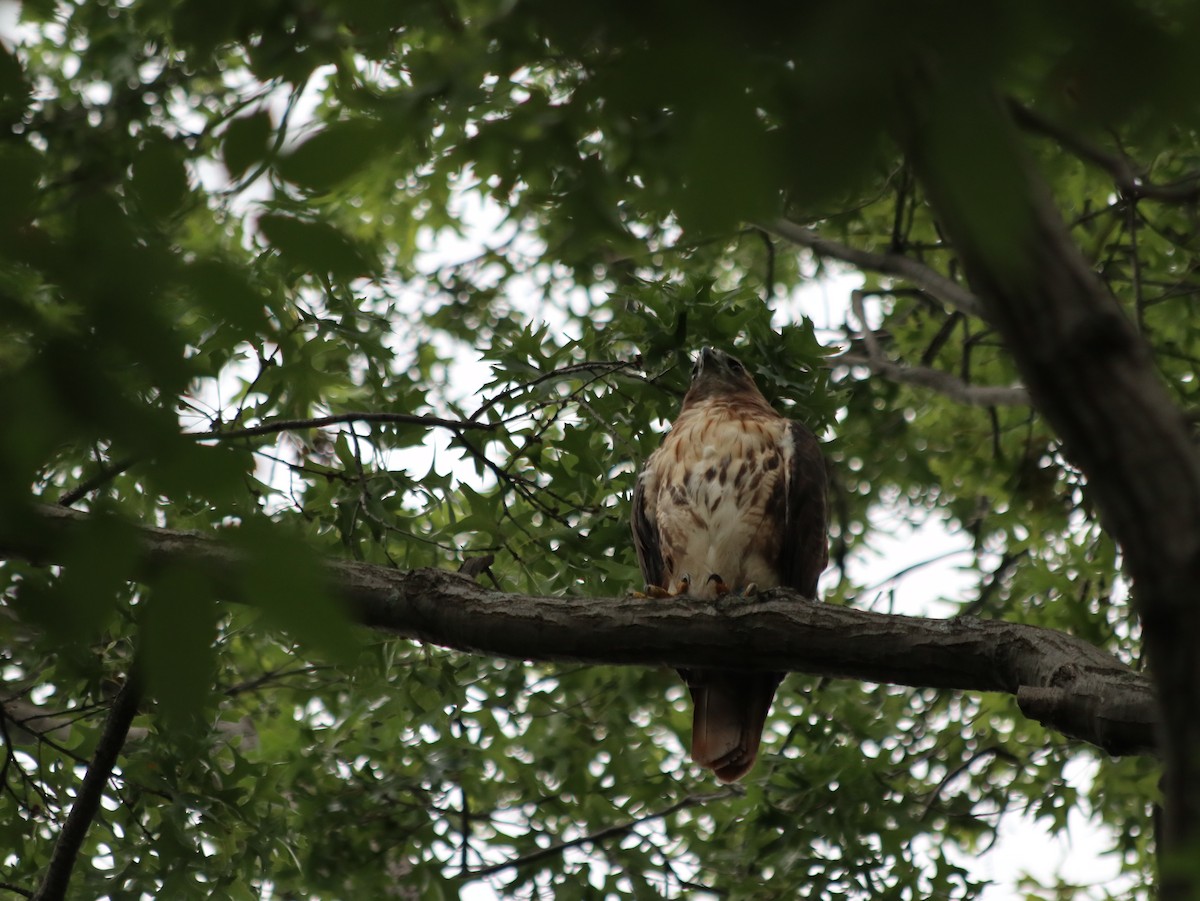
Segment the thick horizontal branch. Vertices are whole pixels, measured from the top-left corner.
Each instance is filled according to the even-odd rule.
[[[810,601],[789,590],[772,590],[753,600],[729,598],[715,602],[685,598],[654,600],[630,596],[609,598],[539,597],[490,591],[461,574],[439,570],[404,571],[349,561],[329,560],[330,588],[347,603],[356,622],[396,635],[474,653],[540,661],[765,669],[942,689],[1003,692],[1015,695],[1025,713],[1057,730],[1118,755],[1153,751],[1155,706],[1149,681],[1100,649],[1064,633],[1025,625],[966,617],[944,620],[882,614]],[[222,580],[230,599],[237,600],[238,552],[209,537],[173,530],[141,528],[145,566],[184,561],[204,566]],[[53,562],[47,555],[86,515],[59,508],[42,508],[43,530],[39,541],[10,538],[0,544],[0,555]]]

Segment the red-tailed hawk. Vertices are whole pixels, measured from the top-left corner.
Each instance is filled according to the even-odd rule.
[[[827,562],[826,472],[816,437],[803,424],[785,419],[772,409],[743,365],[729,354],[706,347],[700,353],[680,413],[659,449],[651,455],[637,481],[633,499],[633,535],[643,575],[653,595],[684,594],[705,599],[785,585],[815,599],[818,578]],[[741,779],[754,765],[765,720],[782,673],[727,670],[681,670],[694,702],[692,759],[713,771],[722,783]]]

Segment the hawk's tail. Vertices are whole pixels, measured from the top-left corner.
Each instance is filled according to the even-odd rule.
[[[776,689],[782,677],[779,673],[747,673],[713,670],[692,670],[685,674],[694,702],[692,757],[695,762],[714,771],[719,781],[725,784],[740,779],[753,767],[758,751],[765,722]]]

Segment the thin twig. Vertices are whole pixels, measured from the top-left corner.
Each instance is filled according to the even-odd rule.
[[[305,419],[282,419],[269,421],[257,426],[242,429],[189,433],[188,437],[198,441],[224,441],[289,431],[324,427],[331,425],[353,423],[380,423],[413,424],[444,428],[456,431],[467,429],[482,430],[494,430],[494,424],[450,419],[429,415],[386,412],[357,412]]]
[[[1005,406],[1028,406],[1031,402],[1027,391],[1023,387],[987,386],[972,385],[948,373],[925,366],[910,366],[889,360],[884,355],[877,335],[866,320],[862,291],[855,290],[851,295],[852,312],[859,322],[863,345],[867,352],[866,356],[850,353],[843,354],[830,360],[830,365],[864,366],[875,373],[893,381],[919,386],[933,390],[963,404],[986,407]]]
[[[232,697],[247,692],[252,691],[272,682],[298,675],[311,675],[319,671],[333,668],[328,665],[311,664],[291,669],[284,669],[268,670],[255,677],[229,686],[222,690],[225,697]]]
[[[127,470],[137,462],[137,458],[131,457],[126,457],[107,467],[103,467],[100,471],[70,491],[60,497],[57,502],[60,506],[69,507]]]
[[[1134,290],[1135,320],[1139,333],[1146,335],[1145,318],[1145,300],[1143,288],[1138,238],[1138,221],[1137,200],[1131,198],[1126,204],[1127,223],[1130,245],[1131,282]]]
[[[610,826],[592,833],[567,841],[557,843],[524,856],[507,861],[468,871],[457,878],[472,880],[511,868],[518,868],[561,854],[568,849],[598,842],[627,834],[637,826],[645,822],[664,818],[681,810],[734,796],[740,791],[730,787],[719,791],[702,795],[689,795],[665,809]]]
[[[1021,762],[1015,754],[999,746],[991,746],[977,751],[957,766],[947,772],[930,793],[924,804],[917,821],[922,821],[928,816],[942,791],[951,781],[970,769],[972,765],[979,760],[989,756],[995,759],[1002,759],[1019,766]]]
[[[469,422],[477,422],[484,413],[498,404],[522,392],[526,392],[544,382],[573,375],[582,372],[594,372],[599,371],[602,375],[594,377],[591,381],[597,380],[605,375],[640,366],[637,361],[593,361],[572,364],[542,374],[530,381],[505,389],[483,403],[469,418]],[[476,425],[477,428],[490,428],[490,425]]]
[[[457,432],[463,430],[494,430],[495,424],[451,419],[428,415],[387,412],[358,412],[303,419],[281,419],[269,421],[260,425],[241,429],[186,433],[187,437],[199,442],[212,441],[227,441],[283,432],[315,428],[356,422],[410,424],[444,428]],[[104,469],[62,496],[58,501],[59,506],[69,507],[136,464],[139,458],[127,457]]]

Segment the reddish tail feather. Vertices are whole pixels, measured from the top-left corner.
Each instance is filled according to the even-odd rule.
[[[692,755],[694,761],[713,770],[721,783],[728,783],[740,779],[752,768],[756,759],[766,718],[781,676],[775,673],[745,673],[704,670],[686,673],[694,705]]]

